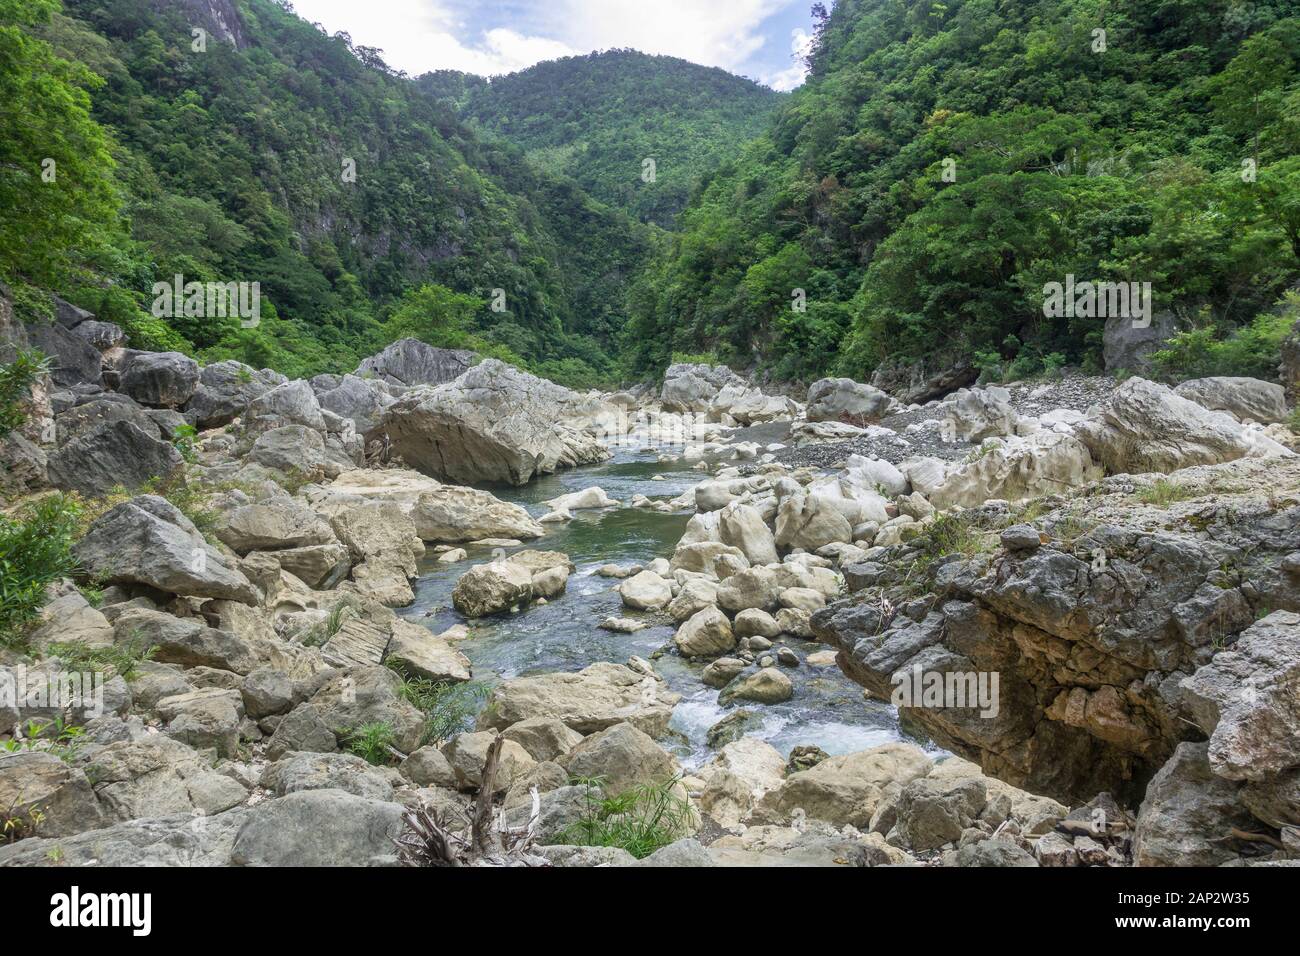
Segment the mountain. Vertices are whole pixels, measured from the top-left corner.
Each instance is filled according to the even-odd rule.
[[[27,97],[53,110],[42,144],[21,145],[19,115],[8,109],[0,120],[15,153],[14,209],[34,187],[39,151],[59,142],[58,128],[80,130],[86,143],[68,143],[58,157],[64,183],[96,186],[96,204],[76,213],[51,207],[45,219],[78,223],[56,251],[15,242],[0,264],[0,277],[12,285],[57,289],[76,303],[126,327],[136,345],[191,351],[208,360],[231,357],[297,374],[349,369],[386,340],[385,321],[423,284],[440,284],[455,293],[420,299],[450,304],[424,319],[452,344],[468,344],[578,385],[610,377],[627,282],[647,256],[651,231],[591,198],[569,179],[538,169],[510,144],[482,139],[452,109],[385,65],[378,52],[323,33],[272,0],[68,0],[61,13],[53,0],[0,0],[0,26],[41,82],[59,83],[66,96]],[[163,323],[149,313],[152,283],[177,274],[188,280],[260,282],[264,321],[254,330],[230,320],[176,316]],[[43,220],[25,222],[24,235],[42,234]]]
[[[670,228],[696,185],[721,163],[734,158],[743,144],[761,134],[783,96],[748,79],[672,57],[647,55],[633,50],[613,50],[540,63],[528,69],[489,80],[444,72],[419,78],[424,89],[456,105],[465,119],[522,147],[530,161],[540,169],[573,178],[592,196],[641,220]],[[648,181],[646,160],[654,160],[653,181]]]
[[[711,177],[679,219],[680,234],[631,295],[633,365],[649,373],[678,353],[706,351],[739,365],[763,364],[779,378],[815,377],[833,369],[859,378],[880,369],[936,361],[970,361],[992,376],[1024,376],[1069,363],[1099,366],[1103,323],[1095,318],[1046,318],[1043,289],[1068,278],[1150,283],[1155,307],[1201,338],[1181,345],[1275,354],[1280,325],[1251,325],[1300,274],[1300,6],[1292,0],[1108,0],[947,0],[840,0],[817,27],[809,81],[780,105],[769,129]]]

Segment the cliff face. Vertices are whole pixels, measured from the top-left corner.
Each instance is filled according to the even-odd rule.
[[[1107,478],[1075,501],[1049,501],[1052,510],[1033,522],[1039,538],[1024,534],[1024,519],[995,504],[966,513],[965,521],[1003,532],[1000,542],[982,553],[951,553],[931,561],[919,589],[905,583],[918,577],[916,544],[899,545],[886,557],[848,571],[847,578],[870,587],[814,616],[816,634],[838,648],[841,668],[875,695],[889,699],[898,672],[998,673],[1000,704],[995,717],[971,708],[906,706],[899,712],[941,745],[981,764],[985,771],[1019,787],[1068,801],[1108,790],[1135,802],[1181,741],[1205,739],[1216,723],[1204,719],[1192,679],[1259,619],[1276,610],[1300,610],[1300,463],[1241,461],[1176,472],[1177,500],[1165,504],[1152,476]]]
[[[161,11],[169,8],[179,8],[190,18],[192,27],[202,28],[221,40],[241,50],[249,46],[244,23],[234,0],[155,0],[155,8]]]

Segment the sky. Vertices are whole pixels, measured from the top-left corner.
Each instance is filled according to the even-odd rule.
[[[451,69],[488,76],[514,72],[544,60],[614,48],[633,48],[646,53],[671,55],[708,66],[716,66],[784,91],[801,84],[805,73],[793,56],[806,45],[811,28],[810,0],[291,0],[298,14],[331,32],[348,31],[354,43],[383,49],[386,63],[413,76],[436,69]]]

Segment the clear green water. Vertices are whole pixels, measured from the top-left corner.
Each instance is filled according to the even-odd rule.
[[[430,553],[415,587],[416,602],[401,613],[437,632],[458,623],[468,623],[474,636],[458,646],[472,661],[476,679],[489,681],[548,671],[575,671],[597,661],[623,662],[635,654],[647,658],[668,647],[653,663],[672,688],[683,696],[671,724],[678,735],[673,746],[688,767],[707,758],[706,731],[730,711],[717,703],[718,691],[705,687],[698,678],[702,666],[685,661],[671,651],[673,628],[662,623],[629,635],[604,631],[597,625],[608,616],[638,616],[624,609],[614,587],[619,581],[594,575],[595,568],[607,563],[640,564],[671,555],[690,516],[622,507],[597,511],[576,511],[573,522],[550,526],[550,534],[523,547],[566,552],[577,567],[564,594],[545,605],[514,614],[466,622],[451,606],[450,594],[464,570],[491,557],[487,550],[472,550],[465,562],[440,566]],[[784,705],[748,705],[764,716],[761,728],[750,733],[768,740],[784,753],[799,744],[814,744],[831,753],[852,752],[901,738],[895,711],[886,704],[864,700],[860,689],[834,668],[815,669],[804,664],[786,671],[795,682],[795,697]],[[677,496],[700,480],[702,474],[676,465],[659,463],[655,452],[620,449],[609,462],[547,476],[521,488],[491,488],[500,498],[517,502],[539,517],[548,510],[541,501],[596,485],[625,505],[635,493],[666,500]],[[795,639],[787,644],[803,659],[825,646]]]

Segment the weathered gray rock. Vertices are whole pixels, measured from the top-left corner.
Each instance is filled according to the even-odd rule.
[[[1251,420],[1265,425],[1285,420],[1289,413],[1284,390],[1281,385],[1245,377],[1211,377],[1181,382],[1174,390],[1176,394],[1212,410],[1227,412],[1240,420]]]
[[[737,502],[728,505],[719,512],[719,532],[722,543],[738,548],[752,565],[759,565],[778,562],[779,558],[773,533],[764,521],[761,513],[754,507]]]
[[[907,783],[928,773],[932,765],[930,759],[916,747],[899,743],[851,754],[826,758],[811,769],[790,774],[781,785],[767,792],[756,807],[753,816],[758,823],[786,823],[795,809],[802,809],[809,818],[821,820],[840,826],[848,824],[865,830],[882,800],[896,796]]]
[[[454,773],[458,787],[463,790],[472,790],[483,786],[483,775],[489,750],[498,736],[492,732],[464,732],[453,737],[444,747],[442,751]],[[507,740],[502,743],[494,784],[496,793],[503,793],[511,787],[515,780],[520,779],[534,769],[536,762],[520,744]]]
[[[257,370],[234,360],[226,360],[205,366],[201,371],[198,385],[186,407],[186,412],[192,417],[197,428],[203,430],[224,426],[243,414],[251,402],[286,380],[284,376],[266,369]]]
[[[442,485],[433,490],[421,493],[410,512],[418,533],[422,540],[451,543],[496,538],[527,540],[543,536],[545,530],[522,506],[501,500],[487,491],[456,485]]]
[[[208,627],[202,618],[178,618],[166,613],[144,609],[132,609],[115,618],[114,627],[118,644],[129,644],[141,649],[154,648],[152,659],[160,663],[170,663],[185,667],[210,667],[245,675],[257,666],[258,658],[250,645],[233,633]]]
[[[676,778],[681,773],[677,761],[646,734],[629,723],[619,723],[605,730],[591,734],[557,761],[573,779],[600,779],[600,786],[605,796],[617,796],[638,786],[663,784]]]
[[[292,753],[265,767],[258,785],[282,797],[296,792],[333,789],[371,800],[386,801],[393,798],[393,788],[387,773],[373,767],[360,757],[351,754],[335,753]]]
[[[389,408],[384,423],[395,452],[422,473],[459,483],[496,482],[523,485],[537,475],[606,459],[610,453],[597,438],[568,423],[590,418],[591,404],[573,392],[490,358],[470,369],[454,381],[436,387],[422,386],[406,393]]]
[[[1169,472],[1196,465],[1221,463],[1245,457],[1287,457],[1294,453],[1260,433],[1245,428],[1227,414],[1209,410],[1156,383],[1137,377],[1126,380],[1103,405],[1091,409],[1087,418],[1076,427],[1076,433],[1109,473]]]
[[[200,818],[189,815],[129,821],[64,837],[26,839],[9,846],[0,846],[0,867],[48,867],[56,855],[62,866],[134,867],[143,866],[177,867],[228,866],[235,836],[245,819],[245,811],[237,809],[211,817]]]
[[[416,339],[406,338],[392,343],[381,352],[362,361],[354,375],[364,378],[373,377],[396,386],[439,385],[452,381],[469,369],[478,359],[476,353],[466,350],[452,350],[436,348]]]
[[[153,439],[161,437],[159,428],[146,410],[127,396],[113,393],[105,393],[82,400],[72,407],[57,413],[55,420],[57,445],[65,445],[93,431],[99,426],[121,420],[129,421]]]
[[[893,398],[885,392],[871,385],[856,382],[847,378],[826,378],[813,383],[808,392],[806,416],[808,421],[860,421],[878,420],[889,414],[897,404]]]
[[[669,690],[661,681],[624,665],[600,662],[575,673],[555,673],[505,680],[494,689],[478,719],[480,728],[502,730],[518,722],[539,717],[555,717],[579,733],[590,734],[625,721],[655,738],[663,736],[680,695]]]
[[[259,597],[257,590],[241,572],[231,567],[220,553],[206,543],[192,523],[178,510],[162,498],[146,495],[134,498],[111,509],[93,523],[85,537],[74,546],[73,552],[84,569],[105,583],[149,585],[167,593],[196,597],[223,598],[247,604],[255,604]]]
[[[1187,742],[1180,744],[1170,759],[1151,781],[1139,812],[1133,844],[1133,860],[1135,866],[1216,866],[1237,858],[1236,854],[1224,837],[1234,827],[1250,831],[1254,819],[1241,803],[1239,782],[1226,780],[1213,774],[1207,755],[1208,744]]]
[[[293,499],[287,498],[274,498],[237,507],[220,514],[212,531],[220,541],[241,555],[254,550],[275,550],[320,545],[338,544],[337,539],[331,527],[314,512]]]
[[[113,743],[95,752],[85,768],[103,808],[119,820],[127,820],[178,815],[209,816],[224,812],[243,803],[248,797],[248,789],[232,777],[215,771],[190,747],[166,736],[156,735],[134,741],[128,740]]]
[[[792,496],[782,501],[777,511],[775,542],[777,546],[787,549],[802,548],[811,552],[832,543],[852,541],[852,523],[822,495],[808,495]]]
[[[708,606],[698,612],[680,626],[673,637],[679,650],[684,656],[693,657],[715,656],[726,653],[735,647],[736,639],[733,633],[731,623],[723,613],[715,607]]]
[[[395,839],[401,831],[403,810],[400,804],[373,800],[340,791],[327,789],[300,791],[278,799],[264,802],[251,810],[236,837],[229,861],[236,866],[392,866],[396,861]]]
[[[513,608],[527,605],[533,596],[532,576],[526,567],[508,561],[498,561],[475,566],[464,573],[459,579],[452,593],[453,606],[467,617],[475,618],[503,612]]]
[[[1184,699],[1201,729],[1210,736],[1208,758],[1215,774],[1231,780],[1261,780],[1300,765],[1300,712],[1297,708],[1296,686],[1300,686],[1300,614],[1290,611],[1275,611],[1242,631],[1236,642],[1180,683]]]
[[[264,420],[269,428],[287,425],[297,425],[315,432],[326,431],[326,424],[318,401],[309,384],[303,380],[294,380],[281,383],[264,392],[249,403],[244,414],[245,427],[257,426],[259,419]]]
[[[651,570],[645,570],[621,582],[617,588],[625,606],[637,610],[658,610],[667,606],[673,598],[670,582]]]
[[[369,435],[381,426],[385,411],[395,400],[386,387],[377,381],[363,379],[352,375],[344,375],[336,387],[319,393],[318,400],[321,408],[353,421],[358,435]]]
[[[44,837],[62,837],[97,828],[107,822],[107,816],[98,801],[84,773],[50,753],[20,751],[0,755],[0,802],[6,817],[34,829],[36,835]],[[31,811],[37,811],[41,817],[39,825],[32,827]]]
[[[149,434],[129,421],[119,420],[98,427],[61,447],[48,458],[47,472],[49,481],[56,487],[72,490],[91,496],[104,495],[118,486],[134,491],[154,479],[168,479],[183,467],[183,458],[174,446]]]
[[[680,363],[669,366],[665,373],[661,396],[665,408],[670,411],[689,412],[704,412],[710,410],[719,392],[729,385],[744,388],[746,382],[724,365],[714,366]]]
[[[63,387],[87,383],[97,385],[100,381],[102,366],[102,355],[98,349],[59,323],[48,323],[38,322],[24,327],[28,346],[39,351],[50,359],[52,367],[51,378],[55,385]]]
[[[553,761],[569,752],[583,740],[583,736],[556,717],[538,717],[517,722],[506,728],[502,733],[505,738],[518,743],[537,761]]]
[[[793,683],[789,677],[775,667],[761,667],[758,671],[738,678],[723,688],[719,698],[721,702],[728,703],[734,700],[746,700],[766,704],[780,703],[789,700],[793,695]]]
[[[174,408],[182,406],[194,395],[200,379],[198,362],[178,352],[134,352],[122,370],[118,390],[144,405]]]

